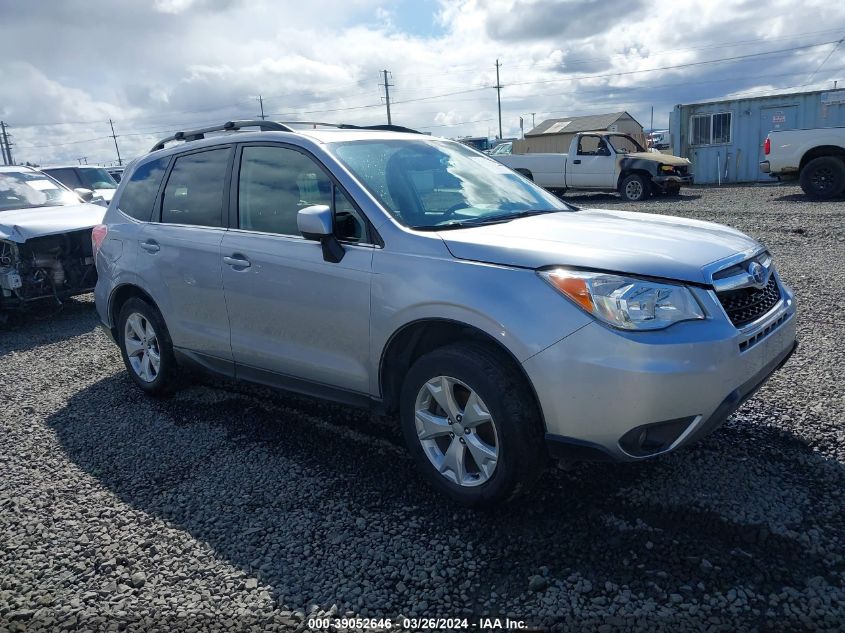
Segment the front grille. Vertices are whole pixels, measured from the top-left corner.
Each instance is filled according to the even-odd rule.
[[[764,288],[745,288],[717,293],[719,299],[732,323],[737,327],[741,327],[757,319],[768,312],[777,304],[781,297],[779,288],[773,273]]]

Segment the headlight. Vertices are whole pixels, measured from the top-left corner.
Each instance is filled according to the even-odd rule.
[[[590,314],[612,326],[628,330],[653,330],[665,328],[679,321],[705,319],[703,311],[686,286],[650,281],[612,274],[558,268],[539,272],[540,276],[560,292]]]

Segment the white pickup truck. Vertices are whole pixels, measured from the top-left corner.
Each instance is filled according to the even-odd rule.
[[[765,140],[764,149],[766,159],[759,164],[763,172],[785,180],[798,179],[801,187],[808,196],[821,199],[828,199],[845,193],[845,127],[822,128],[774,131],[770,132]]]
[[[600,191],[617,191],[625,198],[632,201],[644,200],[653,193],[677,194],[681,186],[693,184],[693,178],[689,171],[690,163],[688,159],[655,152],[648,152],[633,138],[625,134],[590,132],[576,134],[571,141],[569,154],[546,153],[526,154],[490,154],[494,159],[532,180],[537,184],[556,193],[562,193],[569,189],[580,189]]]

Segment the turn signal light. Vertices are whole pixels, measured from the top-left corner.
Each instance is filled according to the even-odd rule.
[[[592,313],[595,309],[588,285],[585,280],[577,277],[567,276],[562,272],[556,271],[548,275],[547,279],[551,283],[560,291],[587,311]]]

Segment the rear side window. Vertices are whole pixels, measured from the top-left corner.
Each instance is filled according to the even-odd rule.
[[[118,204],[120,211],[140,221],[149,221],[156,201],[156,196],[169,161],[169,156],[142,164],[136,169],[122,191]]]
[[[229,147],[181,156],[176,159],[164,191],[161,213],[161,222],[213,227],[222,227],[223,192],[230,151]]]

